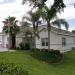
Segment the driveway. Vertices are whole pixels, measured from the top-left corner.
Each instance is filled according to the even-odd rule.
[[[3,52],[8,51],[8,48],[0,48],[0,52]]]

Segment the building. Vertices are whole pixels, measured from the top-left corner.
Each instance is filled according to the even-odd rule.
[[[62,51],[66,51],[71,50],[75,48],[75,32],[71,32],[66,30],[59,29],[55,27],[51,27],[50,38],[50,49],[58,50]],[[47,25],[41,25],[43,26],[39,26],[39,30],[43,29],[39,34],[40,38],[37,38],[36,36],[36,48],[41,49],[48,49],[48,32],[46,26]],[[8,37],[9,39],[8,35],[4,34],[5,33],[0,33],[0,49],[1,47],[8,48]],[[16,47],[19,47],[19,44],[24,41],[25,37],[22,33],[18,33],[20,34],[17,34],[16,39]]]
[[[50,49],[58,50],[62,51],[66,51],[71,50],[74,48],[75,48],[75,33],[73,32],[72,32],[65,30],[59,29],[55,27],[51,27],[50,38]],[[40,32],[39,36],[40,36],[39,40],[37,37],[36,40],[36,48],[43,49],[48,49],[48,33],[47,29],[45,25],[43,25],[39,27],[39,30],[43,28],[45,29],[41,32]]]
[[[0,48],[8,48],[8,35],[7,35],[4,33],[0,33]]]

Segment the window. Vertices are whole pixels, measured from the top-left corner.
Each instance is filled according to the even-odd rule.
[[[62,46],[65,46],[66,44],[66,38],[62,38]]]
[[[42,46],[48,46],[48,38],[41,38],[41,42]]]

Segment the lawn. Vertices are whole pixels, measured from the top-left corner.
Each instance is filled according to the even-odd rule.
[[[55,64],[47,63],[43,61],[37,59],[30,55],[33,53],[30,51],[16,51],[14,52],[6,52],[0,53],[0,62],[13,63],[14,63],[20,66],[24,69],[28,71],[30,75],[75,75],[75,51],[68,52],[64,54],[64,62],[61,64]]]

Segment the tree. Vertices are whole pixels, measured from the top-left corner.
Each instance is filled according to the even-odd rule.
[[[22,19],[21,26],[21,30],[20,30],[24,37],[23,38],[23,42],[22,42],[25,46],[28,45],[30,49],[32,46],[31,47],[32,38],[32,34],[30,26],[31,24],[24,20],[25,18],[24,16]]]
[[[50,35],[51,27],[52,23],[51,25],[52,18],[53,19],[57,17],[56,10],[52,8],[49,8],[46,6],[45,5],[42,11],[42,18],[46,20],[47,24],[48,36],[48,50],[50,50]],[[63,19],[58,19],[54,21],[53,24],[54,25],[58,25],[56,26],[61,27],[61,24],[65,25],[65,26],[68,30],[68,25],[66,21]]]
[[[23,0],[22,4],[26,4],[24,3],[29,2],[31,6],[33,3],[34,6],[32,7],[37,7],[42,8],[45,4],[46,1],[49,1],[47,0]],[[64,0],[54,0],[54,2],[51,6],[51,8],[56,9],[57,12],[64,8],[65,6],[65,5],[63,1]]]
[[[28,1],[31,2],[29,3],[34,5],[34,7],[38,7],[42,9],[43,8],[46,10],[42,12],[43,18],[47,21],[48,35],[48,41],[49,41],[48,45],[48,49],[50,49],[50,34],[51,26],[50,21],[56,16],[57,12],[61,12],[65,6],[65,3],[64,5],[63,0],[54,0],[54,2],[49,9],[45,4],[45,2],[48,0],[23,0],[23,4],[24,4]]]
[[[57,19],[55,20],[51,23],[51,24],[58,27],[60,30],[62,25],[63,26],[66,28],[67,31],[69,27],[69,25],[65,19]]]
[[[38,24],[40,16],[40,10],[35,11],[37,12],[31,12],[33,11],[28,12],[29,16],[22,17],[25,19],[31,22],[32,28],[33,26],[31,33],[30,33],[34,40],[34,50],[36,47],[36,36],[39,37],[38,33],[42,30],[38,31]]]
[[[15,47],[16,43],[16,35],[19,31],[20,30],[18,24],[17,26],[18,19],[17,21],[15,17],[10,17],[10,16],[6,18],[3,22],[4,23],[3,30],[4,32],[9,34],[9,40],[10,38],[9,43],[10,47],[8,48],[15,48],[16,46]],[[10,46],[10,44],[11,44],[11,45]]]

